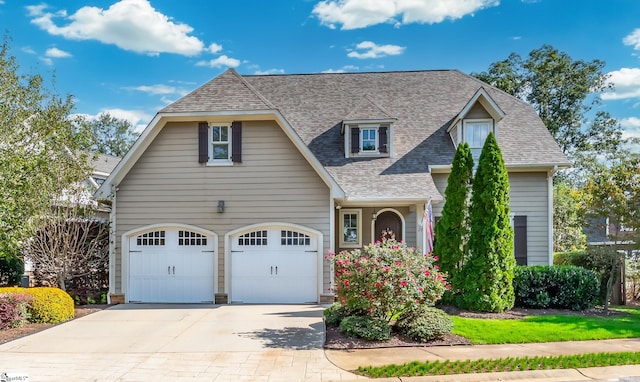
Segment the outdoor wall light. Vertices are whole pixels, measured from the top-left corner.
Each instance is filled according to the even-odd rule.
[[[225,201],[223,200],[219,200],[217,206],[217,212],[219,213],[223,213],[225,209]]]

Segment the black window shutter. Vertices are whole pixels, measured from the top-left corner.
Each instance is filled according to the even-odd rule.
[[[527,265],[527,218],[526,214],[521,216],[514,216],[514,252],[517,264],[520,265]]]
[[[360,146],[359,138],[360,134],[360,129],[357,127],[352,126],[350,129],[351,129],[351,153],[357,153],[361,150],[359,150]]]
[[[204,163],[208,162],[209,158],[208,153],[209,144],[208,139],[208,124],[205,122],[200,122],[198,125],[198,137],[199,159],[199,163]]]
[[[387,153],[388,151],[388,127],[386,126],[380,126],[378,130],[379,136],[379,152],[383,153]]]
[[[238,163],[242,163],[242,126],[241,122],[233,122],[231,126],[232,134],[232,154],[231,156],[232,162]]]

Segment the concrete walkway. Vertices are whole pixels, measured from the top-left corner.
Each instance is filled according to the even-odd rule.
[[[326,358],[323,350],[324,334],[322,318],[322,307],[315,305],[118,305],[17,340],[0,345],[0,375],[5,372],[11,375],[28,375],[30,381],[276,381],[339,381],[358,377],[331,364]]]

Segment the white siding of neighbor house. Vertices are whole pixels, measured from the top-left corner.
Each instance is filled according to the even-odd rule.
[[[229,231],[252,224],[267,222],[283,222],[301,225],[323,232],[324,252],[329,248],[330,234],[330,196],[328,187],[276,123],[271,121],[243,122],[242,139],[242,163],[236,163],[231,166],[209,166],[198,163],[198,126],[195,122],[170,123],[166,125],[120,184],[117,195],[116,274],[116,292],[122,292],[121,268],[121,235],[128,231],[151,224],[178,223],[194,225],[217,233],[219,238],[218,257],[218,293],[229,292],[224,290],[224,235]],[[324,264],[323,285],[329,285],[328,264]],[[225,201],[225,213],[217,213],[217,205],[220,200]]]
[[[527,251],[528,265],[548,265],[550,253],[549,246],[549,226],[548,205],[549,201],[547,177],[547,172],[538,172],[534,173],[509,173],[511,193],[510,200],[511,214],[516,215],[527,215]],[[448,174],[432,174],[436,186],[443,196],[447,183]],[[441,217],[443,203],[433,205],[434,216]]]

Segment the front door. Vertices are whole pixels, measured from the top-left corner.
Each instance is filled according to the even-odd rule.
[[[398,242],[403,240],[402,233],[403,230],[401,218],[395,212],[389,211],[384,211],[377,216],[375,223],[374,241],[380,240],[382,238],[383,232],[386,232],[386,237],[389,238],[392,234]]]

